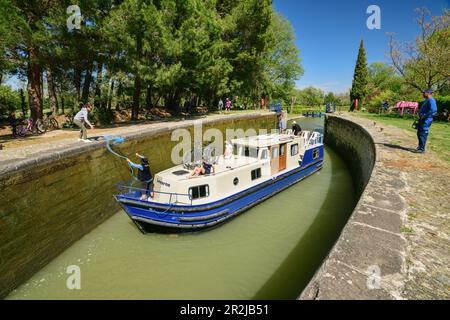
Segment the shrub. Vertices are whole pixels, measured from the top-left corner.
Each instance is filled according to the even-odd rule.
[[[113,123],[114,117],[113,111],[105,108],[94,108],[92,112],[92,121],[99,124],[104,125],[108,125],[112,123]]]
[[[372,97],[370,101],[367,104],[367,109],[369,113],[378,113],[384,102],[384,101],[388,101],[388,103],[392,106],[395,102],[395,93],[389,90],[385,90],[387,91],[383,91],[374,97]]]
[[[442,96],[436,98],[438,113],[441,113],[444,109],[448,109],[446,110],[450,111],[450,96]]]
[[[21,106],[21,100],[19,92],[15,91],[14,91],[8,86],[1,85],[0,88],[0,116],[5,117],[7,117],[9,113],[16,110],[20,110]]]

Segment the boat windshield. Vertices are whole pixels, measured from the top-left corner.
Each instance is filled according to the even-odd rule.
[[[258,154],[259,148],[254,148],[247,146],[238,145],[234,145],[233,148],[233,154],[239,156],[243,156],[247,157],[258,158]]]

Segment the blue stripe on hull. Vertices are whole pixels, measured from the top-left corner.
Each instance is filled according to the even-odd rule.
[[[276,179],[271,183],[250,193],[228,203],[210,210],[206,210],[195,212],[184,213],[171,211],[169,206],[166,210],[160,210],[127,204],[122,202],[118,199],[121,205],[130,217],[138,226],[143,232],[156,230],[161,232],[165,230],[174,232],[191,231],[195,231],[216,226],[234,217],[253,206],[261,202],[321,169],[322,165],[323,148],[322,147],[320,161],[283,178]]]

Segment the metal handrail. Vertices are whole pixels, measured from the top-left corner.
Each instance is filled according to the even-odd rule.
[[[155,194],[164,195],[169,195],[169,203],[167,204],[172,204],[172,197],[176,196],[175,197],[175,200],[177,200],[173,203],[179,203],[178,201],[178,197],[187,197],[190,201],[191,206],[193,200],[189,194],[184,194],[168,192],[156,191],[152,189],[149,189],[148,192]],[[129,193],[132,193],[137,191],[141,193],[146,193],[148,190],[144,189],[119,184],[118,186],[119,190],[120,193],[124,195],[125,193],[121,191],[125,190],[129,190],[128,194]]]

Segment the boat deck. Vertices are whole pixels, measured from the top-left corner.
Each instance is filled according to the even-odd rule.
[[[247,165],[255,163],[259,160],[253,158],[241,156],[237,156],[233,155],[230,159],[225,159],[224,156],[220,156],[216,164],[213,165],[215,170],[213,174],[217,175],[223,173],[228,172]],[[193,171],[193,170],[186,169],[183,165],[178,165],[167,170],[160,172],[157,176],[165,180],[174,182],[187,180]],[[197,177],[193,177],[190,179],[195,179]],[[205,177],[203,175],[198,177]]]

